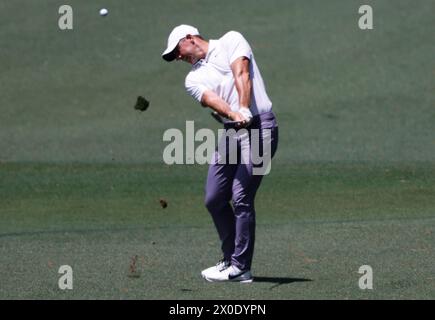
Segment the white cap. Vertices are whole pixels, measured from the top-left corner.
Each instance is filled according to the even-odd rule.
[[[199,31],[195,27],[188,25],[183,25],[185,24],[177,26],[173,29],[168,38],[167,48],[166,49],[162,54],[163,59],[167,61],[171,61],[175,59],[174,51],[178,44],[180,40],[184,38],[188,35],[200,35]]]

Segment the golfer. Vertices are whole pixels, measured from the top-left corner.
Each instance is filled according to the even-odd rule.
[[[220,116],[226,130],[236,132],[247,132],[247,134],[224,135],[222,142],[228,146],[232,143],[236,144],[238,153],[251,149],[251,132],[255,129],[259,132],[260,150],[263,142],[269,143],[269,147],[261,150],[269,150],[269,157],[272,158],[277,148],[278,138],[278,129],[271,102],[266,92],[262,77],[255,61],[250,45],[240,33],[231,30],[219,39],[206,41],[195,27],[187,25],[180,25],[173,29],[169,36],[166,50],[161,54],[165,61],[182,60],[192,65],[192,69],[185,78],[185,86],[188,93],[205,107],[209,107]],[[216,151],[210,163],[206,185],[205,204],[212,217],[222,244],[223,259],[214,266],[203,270],[201,276],[209,282],[225,281],[252,282],[251,266],[253,258],[255,235],[255,214],[254,199],[263,177],[263,174],[254,174],[256,164],[252,160],[232,162],[223,160],[220,152]],[[248,140],[248,144],[242,144],[243,140]]]

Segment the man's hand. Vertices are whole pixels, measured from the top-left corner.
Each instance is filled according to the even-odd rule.
[[[251,124],[252,120],[252,115],[249,109],[245,107],[241,107],[238,112],[230,112],[229,115],[230,120],[237,122],[238,122],[236,126],[236,127],[240,128],[249,126]]]
[[[240,107],[239,112],[243,117],[244,115],[245,121],[247,124],[248,125],[252,122],[252,118],[253,118],[251,111],[250,112],[249,107]]]
[[[214,92],[210,90],[206,90],[203,94],[201,100],[201,104],[204,106],[208,106],[221,116],[238,123],[235,127],[246,127],[251,123],[252,119],[252,115],[248,107],[240,106],[239,111],[237,112],[231,111],[231,107],[220,97]]]

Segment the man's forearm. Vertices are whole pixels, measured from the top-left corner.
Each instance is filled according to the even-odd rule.
[[[236,89],[238,93],[239,99],[239,107],[245,107],[250,108],[252,83],[250,78],[249,67],[250,60],[245,57],[241,57],[232,63],[231,69],[232,68]]]
[[[245,107],[249,108],[250,106],[251,90],[251,82],[250,78],[249,73],[242,73],[235,78],[235,82],[236,88],[238,92],[239,98],[239,106],[241,107]]]
[[[212,91],[205,91],[202,97],[201,104],[212,109],[222,116],[229,119],[232,119],[232,112],[230,106],[222,99],[215,93]]]

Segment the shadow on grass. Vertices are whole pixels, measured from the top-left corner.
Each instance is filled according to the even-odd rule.
[[[254,282],[263,282],[272,283],[276,284],[274,285],[269,289],[277,288],[276,287],[284,284],[288,284],[296,282],[310,282],[314,280],[303,278],[296,278],[276,277],[260,277],[254,276]]]

